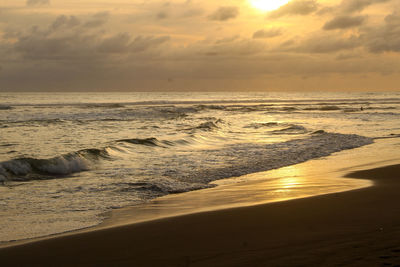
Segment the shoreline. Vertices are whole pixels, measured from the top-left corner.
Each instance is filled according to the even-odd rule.
[[[365,180],[344,178],[347,173],[371,167],[377,167],[400,162],[396,149],[382,152],[382,146],[386,148],[396,139],[383,139],[369,145],[332,154],[328,157],[315,159],[305,162],[263,172],[214,181],[216,186],[211,188],[186,192],[178,194],[171,194],[154,199],[147,203],[119,208],[105,213],[102,222],[96,225],[64,232],[38,237],[0,242],[0,249],[61,237],[80,234],[119,226],[142,223],[168,218],[198,213],[242,207],[255,206],[318,196],[356,190],[374,185],[373,180],[363,179]],[[289,190],[284,190],[281,199],[275,194],[265,194],[265,189],[269,190],[272,186],[269,180],[286,178],[281,182],[286,183],[302,184],[299,188],[307,186],[306,176],[308,180],[336,179],[339,184],[346,184],[341,188],[326,188],[322,192],[306,191],[299,194],[295,192],[297,186],[285,186]],[[332,186],[322,184],[318,186]]]
[[[18,265],[116,265],[155,266],[207,266],[257,265],[270,264],[275,266],[300,265],[365,265],[400,264],[400,209],[397,204],[398,192],[400,188],[400,164],[372,169],[354,172],[344,176],[374,180],[374,186],[355,190],[273,203],[196,213],[151,221],[67,235],[0,249],[0,257],[7,266]]]
[[[228,178],[214,181],[215,187],[176,194],[171,194],[153,199],[146,203],[120,208],[103,213],[104,218],[99,224],[83,228],[37,237],[0,242],[0,248],[17,246],[49,239],[105,229],[118,226],[148,222],[161,219],[203,212],[258,205],[298,199],[359,189],[373,185],[372,181],[366,180],[362,181],[358,179],[343,179],[344,170],[340,170],[335,167],[330,169],[330,173],[321,175],[318,171],[321,167],[325,169],[329,167],[331,161],[340,161],[342,166],[346,166],[345,162],[347,157],[359,153],[358,150],[371,146],[371,145],[335,153],[325,158],[319,158],[297,164],[261,172],[254,173],[237,177]],[[307,185],[312,186],[322,187],[322,191],[306,190]],[[374,162],[378,166],[394,160],[387,158],[380,162]],[[352,164],[345,168],[353,170],[364,165],[356,166]],[[333,179],[335,183],[344,184],[342,188],[331,185]],[[321,182],[308,184],[314,180]],[[270,188],[277,187],[278,191]],[[274,180],[281,180],[278,184]],[[279,190],[284,186],[286,190]],[[323,179],[328,181],[325,185]]]
[[[223,184],[211,188],[186,192],[178,194],[171,194],[153,199],[148,203],[144,203],[137,205],[124,207],[104,213],[104,218],[101,223],[96,225],[74,230],[38,237],[0,242],[0,249],[33,243],[55,238],[74,235],[128,225],[146,223],[176,217],[200,213],[254,206],[270,204],[278,202],[293,201],[299,199],[316,197],[322,195],[334,194],[366,188],[375,185],[371,180],[364,179],[358,183],[351,183],[352,188],[347,188],[343,190],[330,190],[326,189],[321,193],[303,193],[303,195],[294,194],[290,197],[278,198],[273,199],[263,198],[256,200],[263,189],[255,190],[254,187],[263,187],[270,182],[267,179],[274,176],[276,172],[285,172],[285,170],[312,163],[312,161],[266,171],[243,176],[245,180],[250,176],[262,176],[262,178],[231,184],[224,185],[224,181],[234,181],[242,177],[236,177],[214,181]],[[227,201],[225,191],[229,191],[229,195],[233,194],[235,196],[251,193],[251,201],[247,202],[243,200],[231,203]],[[217,196],[222,194],[223,203],[219,205],[215,204],[217,200]],[[207,198],[212,197],[212,202],[202,201],[202,198]],[[191,204],[197,200],[197,206]],[[343,176],[338,179],[343,180]],[[356,180],[347,178],[346,180]],[[287,191],[284,195],[289,195]],[[190,198],[190,203],[186,202]],[[338,176],[337,172],[334,176]],[[311,178],[316,180],[316,177]]]

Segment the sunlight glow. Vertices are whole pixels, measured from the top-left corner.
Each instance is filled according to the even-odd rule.
[[[288,3],[291,0],[249,0],[252,6],[260,10],[265,11],[271,11],[277,9],[282,6]]]

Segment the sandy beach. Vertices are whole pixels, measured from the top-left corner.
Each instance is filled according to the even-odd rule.
[[[373,180],[375,185],[367,188],[345,192],[262,205],[191,214],[124,226],[57,237],[0,249],[0,256],[3,266],[23,265],[54,266],[76,265],[87,266],[113,266],[118,265],[141,266],[331,266],[398,266],[400,262],[400,208],[398,202],[400,164],[351,173],[347,176]]]

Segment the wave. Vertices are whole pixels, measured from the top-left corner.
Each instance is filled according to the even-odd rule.
[[[21,181],[38,180],[51,179],[72,174],[75,173],[89,170],[92,164],[101,158],[109,158],[108,152],[104,149],[86,149],[52,158],[47,159],[25,158],[19,158],[0,163],[0,181]]]
[[[56,118],[54,114],[50,112],[29,114],[29,116],[13,116],[9,119],[0,121],[0,128],[17,127],[28,125],[41,126],[65,124],[77,124],[82,125],[88,123],[130,121],[140,121],[147,120],[155,122],[159,122],[159,120],[183,120],[196,113],[200,113],[206,109],[212,110],[217,109],[226,112],[240,112],[249,113],[253,112],[280,113],[303,112],[337,112],[341,111],[345,113],[357,112],[386,114],[390,115],[394,114],[398,114],[399,107],[391,106],[359,106],[347,104],[345,105],[320,105],[321,103],[315,104],[294,103],[290,104],[252,105],[211,105],[177,106],[151,106],[129,107],[117,104],[103,105],[110,109],[102,110],[78,111],[74,110],[69,113],[63,114]],[[198,125],[198,130],[200,129],[209,131],[217,129],[219,125],[213,119],[211,122],[207,122],[203,125]],[[257,129],[261,127],[268,127],[272,125],[263,125],[251,125],[244,127]],[[386,111],[394,111],[391,113],[382,113]]]
[[[137,193],[139,191],[142,193],[146,192],[152,199],[155,196],[160,196],[168,194],[174,194],[186,192],[203,189],[214,187],[215,185],[206,184],[198,183],[194,183],[179,181],[166,177],[162,178],[156,178],[149,181],[142,181],[126,183],[118,183],[112,185],[116,188],[115,192],[116,191],[120,193],[133,192]]]
[[[327,133],[323,130],[318,130],[311,133],[311,134],[315,135],[319,134],[323,134]]]
[[[208,109],[213,110],[218,110],[234,112],[254,112],[265,111],[269,113],[295,112],[308,111],[332,111],[355,112],[359,111],[380,110],[395,110],[399,108],[392,106],[387,107],[369,106],[371,104],[367,102],[355,103],[350,102],[346,103],[338,103],[332,102],[338,105],[334,105],[327,103],[320,103],[316,104],[310,103],[301,103],[281,104],[277,103],[266,105],[268,104],[256,105],[247,105],[243,102],[242,105],[207,105],[195,106],[199,109],[204,110]],[[387,103],[380,103],[383,104],[389,104]]]
[[[0,110],[9,110],[13,108],[10,106],[4,105],[0,105]]]
[[[150,107],[145,108],[139,108],[135,109],[127,108],[104,110],[99,111],[97,110],[91,110],[88,112],[73,112],[69,114],[68,113],[57,118],[56,118],[51,114],[33,114],[34,118],[7,120],[0,120],[0,123],[4,124],[7,126],[14,126],[35,125],[46,126],[52,124],[70,123],[81,124],[103,121],[105,122],[110,121],[110,122],[129,121],[161,119],[173,120],[187,117],[190,112],[197,112],[192,108],[166,107]],[[50,115],[50,118],[42,117]]]
[[[152,137],[151,138],[147,138],[141,139],[137,138],[127,139],[121,139],[116,141],[119,142],[123,142],[138,145],[151,146],[155,146],[164,147],[165,145],[170,146],[174,145],[173,144],[173,142],[165,140],[160,141],[156,138]]]
[[[382,136],[373,138],[376,140],[379,139],[389,139],[396,138],[400,138],[400,134],[395,134],[393,133],[388,136]]]
[[[400,98],[396,97],[384,98],[386,97],[378,97],[374,98],[372,97],[344,98],[335,98],[327,100],[309,98],[299,99],[286,99],[266,97],[265,98],[241,99],[222,99],[200,100],[172,100],[140,101],[121,102],[89,103],[91,102],[83,103],[45,103],[41,104],[23,103],[15,103],[11,106],[37,106],[41,107],[50,106],[66,106],[89,107],[106,107],[133,106],[151,106],[174,105],[196,105],[200,106],[205,105],[209,105],[208,108],[212,108],[211,106],[215,104],[241,104],[241,103],[248,104],[259,104],[282,103],[294,103],[298,104],[311,103],[329,105],[329,103],[362,104],[374,103],[389,104],[400,104]],[[218,105],[215,105],[214,108],[219,109]]]
[[[218,128],[218,125],[217,127],[216,123],[209,121],[210,122],[206,122],[202,123],[196,127],[195,128],[195,129],[208,130],[212,130]]]
[[[283,107],[278,109],[280,111],[290,112],[298,110],[296,107],[288,106],[287,107]]]
[[[304,127],[300,125],[291,125],[287,127],[282,129],[270,131],[271,134],[283,134],[290,135],[303,134],[308,132],[308,130]]]
[[[197,130],[206,131],[211,131],[221,128],[217,125],[223,122],[221,119],[217,119],[212,121],[207,121],[199,124],[199,125],[192,127],[182,129],[185,131],[192,131],[192,132]]]
[[[215,121],[210,121],[202,123],[194,128],[192,129],[198,129],[207,131],[211,131],[220,127],[216,124],[218,124],[222,122],[222,120],[217,120]]]
[[[24,157],[11,160],[0,163],[0,182],[5,181],[19,181],[42,180],[58,178],[60,176],[64,177],[74,173],[90,170],[97,161],[101,160],[110,160],[117,159],[112,151],[116,152],[133,153],[135,151],[119,146],[118,143],[125,143],[150,147],[161,147],[165,148],[169,146],[182,145],[186,145],[190,142],[183,139],[171,141],[165,140],[159,140],[153,137],[141,139],[140,138],[122,139],[110,142],[110,145],[101,149],[95,148],[85,149],[54,157],[53,158],[43,159]],[[2,146],[12,146],[7,144]]]
[[[0,144],[0,147],[11,147],[17,145],[12,143],[8,143],[6,144]]]
[[[318,131],[303,138],[285,142],[269,144],[247,143],[242,143],[227,145],[221,148],[201,151],[194,158],[187,154],[178,155],[174,153],[164,156],[162,169],[146,166],[143,174],[152,179],[123,184],[112,189],[119,192],[127,192],[134,191],[152,198],[158,196],[201,189],[213,186],[210,182],[220,179],[235,177],[256,172],[265,171],[299,163],[312,159],[327,156],[332,153],[361,146],[372,143],[373,139],[357,135],[327,133],[323,131]],[[144,139],[130,139],[118,140],[116,144],[103,149],[86,149],[48,159],[20,158],[0,163],[0,182],[13,181],[26,181],[50,179],[65,178],[74,173],[90,170],[95,166],[99,160],[118,160],[111,151],[118,147],[118,142],[125,142],[136,145],[153,146],[166,145],[161,141],[155,138],[148,138]],[[171,146],[179,141],[170,142]],[[222,158],[224,165],[220,166]],[[134,171],[129,165],[129,171]]]
[[[302,110],[307,111],[340,111],[340,110],[347,113],[351,112],[355,112],[377,110],[394,110],[398,108],[393,106],[387,107],[366,106],[361,105],[358,103],[351,105],[350,104],[352,103],[341,103],[346,106],[343,106],[343,107],[335,105],[326,105],[315,107],[314,106],[310,107],[303,108]],[[359,107],[354,107],[354,105],[359,105]]]
[[[100,108],[109,109],[120,108],[124,108],[125,106],[124,104],[118,103],[90,103],[88,104],[84,104],[79,107],[84,108]]]
[[[343,112],[348,113],[357,112],[361,110],[357,108],[345,108],[344,107]]]
[[[264,128],[267,128],[276,127],[280,125],[280,123],[276,122],[268,122],[264,123],[265,122],[261,123],[252,123],[248,125],[244,126],[244,128],[252,128],[257,129],[266,127]]]
[[[343,109],[338,106],[332,105],[324,105],[326,106],[315,107],[311,107],[305,108],[302,110],[311,111],[317,110],[320,111],[335,111]]]
[[[224,154],[232,156],[232,160],[225,167],[209,168],[205,168],[196,172],[192,172],[184,174],[179,179],[186,182],[190,181],[198,183],[208,183],[220,179],[242,176],[247,174],[275,169],[304,162],[313,159],[328,156],[333,153],[348,149],[352,149],[373,143],[374,139],[352,134],[344,134],[320,132],[316,134],[310,135],[306,138],[296,139],[284,142],[265,145],[247,144],[239,144],[227,149]],[[179,177],[178,173],[174,173],[174,177]]]
[[[1,122],[9,125],[6,125],[6,126],[18,124],[19,125],[30,125],[34,124],[45,125],[55,124],[66,123],[67,121],[67,120],[56,118],[54,119],[34,119],[24,120],[6,121],[1,121]]]

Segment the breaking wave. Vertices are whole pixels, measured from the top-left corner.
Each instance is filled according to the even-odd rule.
[[[219,128],[218,124],[222,122],[223,121],[219,119],[214,121],[209,121],[199,124],[199,125],[192,128],[188,128],[184,130],[197,130],[208,131],[212,131]]]
[[[359,147],[373,143],[373,139],[353,134],[349,134],[327,133],[323,131],[318,131],[304,139],[296,139],[285,142],[265,145],[245,144],[239,144],[225,150],[223,153],[227,155],[231,155],[233,158],[228,166],[216,168],[205,168],[197,172],[193,172],[182,174],[180,180],[187,182],[189,181],[206,184],[215,180],[240,176],[252,173],[275,169],[304,162],[313,159],[327,156],[333,153],[345,150]],[[175,177],[180,175],[174,174]]]
[[[326,156],[334,152],[357,147],[372,143],[374,139],[356,135],[328,133],[321,130],[316,132],[301,139],[295,139],[290,141],[265,145],[254,143],[243,143],[233,144],[209,150],[203,150],[204,155],[190,159],[187,154],[178,155],[173,153],[163,159],[165,168],[157,175],[164,178],[158,182],[163,183],[168,178],[179,182],[181,188],[169,189],[163,187],[166,192],[189,191],[214,180],[242,175],[286,166],[306,161],[310,159]],[[125,150],[118,144],[123,143],[148,147],[160,147],[165,148],[174,146],[185,145],[191,141],[180,139],[175,141],[159,140],[155,138],[149,138],[141,139],[136,138],[132,139],[123,139],[112,142],[112,145],[101,149],[86,149],[47,159],[25,158],[19,158],[0,163],[0,181],[24,181],[63,178],[74,173],[90,170],[100,160],[108,160],[112,165],[114,160],[118,161],[121,157],[114,157],[112,151]],[[303,127],[298,125],[293,125],[280,130],[279,134],[295,134],[308,131]],[[221,168],[213,163],[218,163],[221,159],[229,163],[229,167]],[[135,149],[128,148],[127,153],[135,153]],[[154,176],[156,169],[152,170],[148,165],[149,171]]]
[[[96,161],[101,158],[109,158],[108,154],[106,150],[96,149],[86,149],[75,152],[47,159],[25,158],[19,158],[0,163],[0,181],[22,181],[37,180],[50,179],[68,175],[75,173],[89,170],[91,166]]]
[[[97,148],[85,149],[54,157],[53,158],[43,159],[24,157],[14,159],[0,163],[0,182],[9,181],[19,181],[42,180],[52,179],[60,177],[64,178],[66,176],[79,172],[91,170],[94,165],[100,160],[109,160],[114,159],[110,151],[120,151],[119,143],[124,143],[152,147],[164,147],[172,146],[176,144],[180,145],[184,145],[189,142],[185,140],[177,140],[173,142],[166,140],[159,140],[155,137],[141,139],[137,138],[116,140],[109,146],[99,149]],[[131,150],[130,152],[135,152]]]

